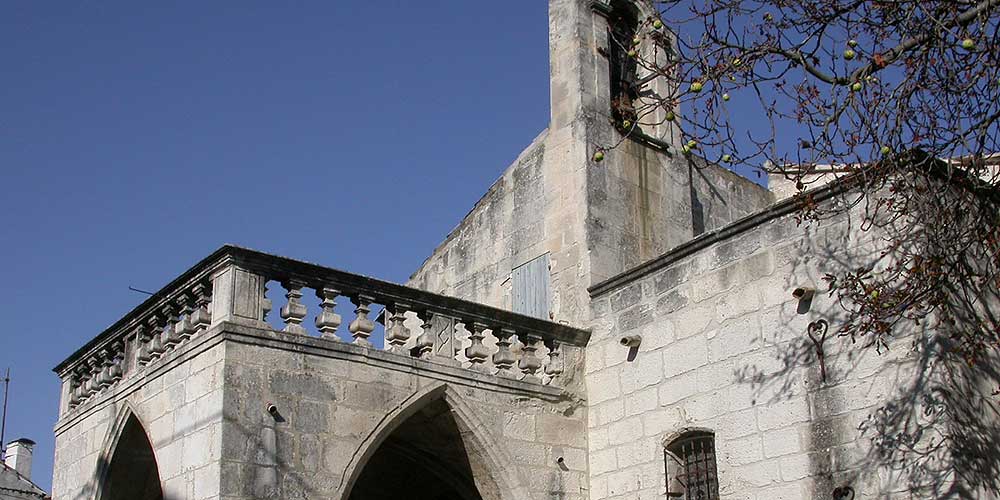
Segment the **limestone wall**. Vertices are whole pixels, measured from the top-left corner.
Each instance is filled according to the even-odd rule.
[[[692,187],[690,192],[693,236],[719,229],[748,215],[761,211],[775,201],[776,197],[768,190],[751,180],[721,166],[707,162],[700,158],[692,158],[687,164]]]
[[[548,498],[583,499],[586,494],[586,411],[576,399],[559,395],[560,390],[503,379],[451,366],[435,364],[346,344],[333,345],[300,336],[249,328],[230,328],[239,338],[227,347],[222,497],[229,499],[274,498],[346,498],[373,453],[429,401],[439,399],[457,424],[462,436],[423,451],[434,454],[460,451],[467,454],[479,492],[485,500]],[[411,476],[402,462],[384,477],[387,484],[408,484],[417,491],[438,478]],[[275,404],[276,414],[266,412],[267,403]]]
[[[924,374],[914,366],[922,359],[910,351],[909,339],[883,355],[850,347],[850,340],[832,335],[824,343],[826,382],[806,332],[808,323],[825,317],[834,326],[838,306],[820,292],[806,310],[790,294],[796,286],[824,290],[822,273],[871,261],[871,245],[846,217],[811,227],[797,227],[789,214],[776,219],[755,221],[737,234],[722,238],[706,235],[706,247],[664,256],[660,268],[639,274],[594,298],[592,305],[594,333],[587,354],[588,415],[591,499],[653,497],[665,494],[664,441],[684,429],[703,428],[715,432],[721,498],[757,498],[780,499],[829,498],[835,487],[852,486],[860,498],[881,498],[906,486],[902,471],[893,473],[869,445],[872,434],[862,436],[859,429],[876,407],[891,401],[904,402]],[[638,351],[631,353],[617,341],[625,334],[639,334],[643,339]]]
[[[100,396],[60,419],[56,426],[54,470],[51,497],[55,500],[92,500],[103,472],[111,460],[115,443],[129,414],[134,414],[146,431],[156,459],[165,500],[218,498],[222,436],[222,370],[225,346],[206,336],[145,371],[136,371],[113,388],[113,392]]]
[[[761,210],[772,202],[772,196],[766,189],[728,170],[695,157],[673,156],[627,140],[616,150],[608,153],[608,160],[599,164],[591,165],[587,172],[587,215],[586,234],[591,266],[592,283],[597,283],[659,256],[705,232],[712,231],[742,217]]]

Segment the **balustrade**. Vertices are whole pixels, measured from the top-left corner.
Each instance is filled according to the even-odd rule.
[[[72,408],[115,385],[121,378],[159,366],[185,345],[216,325],[233,324],[275,331],[266,320],[273,305],[267,297],[268,284],[276,282],[284,288],[285,302],[279,310],[283,334],[310,336],[304,325],[311,313],[303,299],[306,289],[312,289],[319,300],[319,308],[312,312],[318,339],[342,344],[349,334],[354,346],[370,349],[382,347],[391,354],[469,368],[478,372],[530,383],[557,384],[563,375],[567,354],[578,357],[589,336],[585,331],[485,306],[315,265],[228,246],[216,252],[157,293],[56,368],[68,382],[68,405]],[[344,320],[337,311],[337,297],[347,297],[353,305],[353,316],[339,336]],[[376,319],[384,325],[384,337],[372,337],[378,328],[370,315],[380,308],[385,310]]]

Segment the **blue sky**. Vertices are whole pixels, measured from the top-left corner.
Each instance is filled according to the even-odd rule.
[[[511,0],[501,8],[483,1],[375,2],[7,2],[0,17],[0,56],[3,77],[0,95],[1,259],[8,266],[0,297],[4,327],[0,339],[0,369],[10,366],[13,374],[6,440],[24,436],[37,440],[34,479],[49,489],[58,388],[51,367],[145,298],[127,286],[154,290],[227,241],[396,281],[405,280],[523,148],[546,126],[548,117],[547,2],[536,0]]]

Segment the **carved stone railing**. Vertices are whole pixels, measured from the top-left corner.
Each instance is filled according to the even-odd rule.
[[[54,369],[68,384],[68,409],[77,406],[131,374],[157,365],[180,347],[213,327],[226,323],[274,330],[268,320],[272,305],[266,294],[269,284],[277,282],[285,289],[285,301],[279,310],[283,333],[294,335],[310,335],[304,325],[311,315],[318,338],[333,343],[348,343],[374,350],[370,337],[377,328],[376,320],[384,325],[384,350],[397,355],[422,359],[530,383],[558,385],[567,361],[575,364],[589,338],[589,332],[487,306],[313,264],[232,246],[224,246],[161,289]],[[354,307],[346,324],[335,308],[340,297],[348,299]],[[319,306],[311,312],[302,300],[308,289],[318,297]],[[382,314],[372,319],[371,314],[375,305],[383,306]]]

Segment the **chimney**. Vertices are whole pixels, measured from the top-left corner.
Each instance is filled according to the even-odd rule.
[[[33,449],[35,442],[29,439],[22,438],[11,442],[7,445],[4,462],[7,466],[15,470],[26,479],[31,480],[31,473]]]

